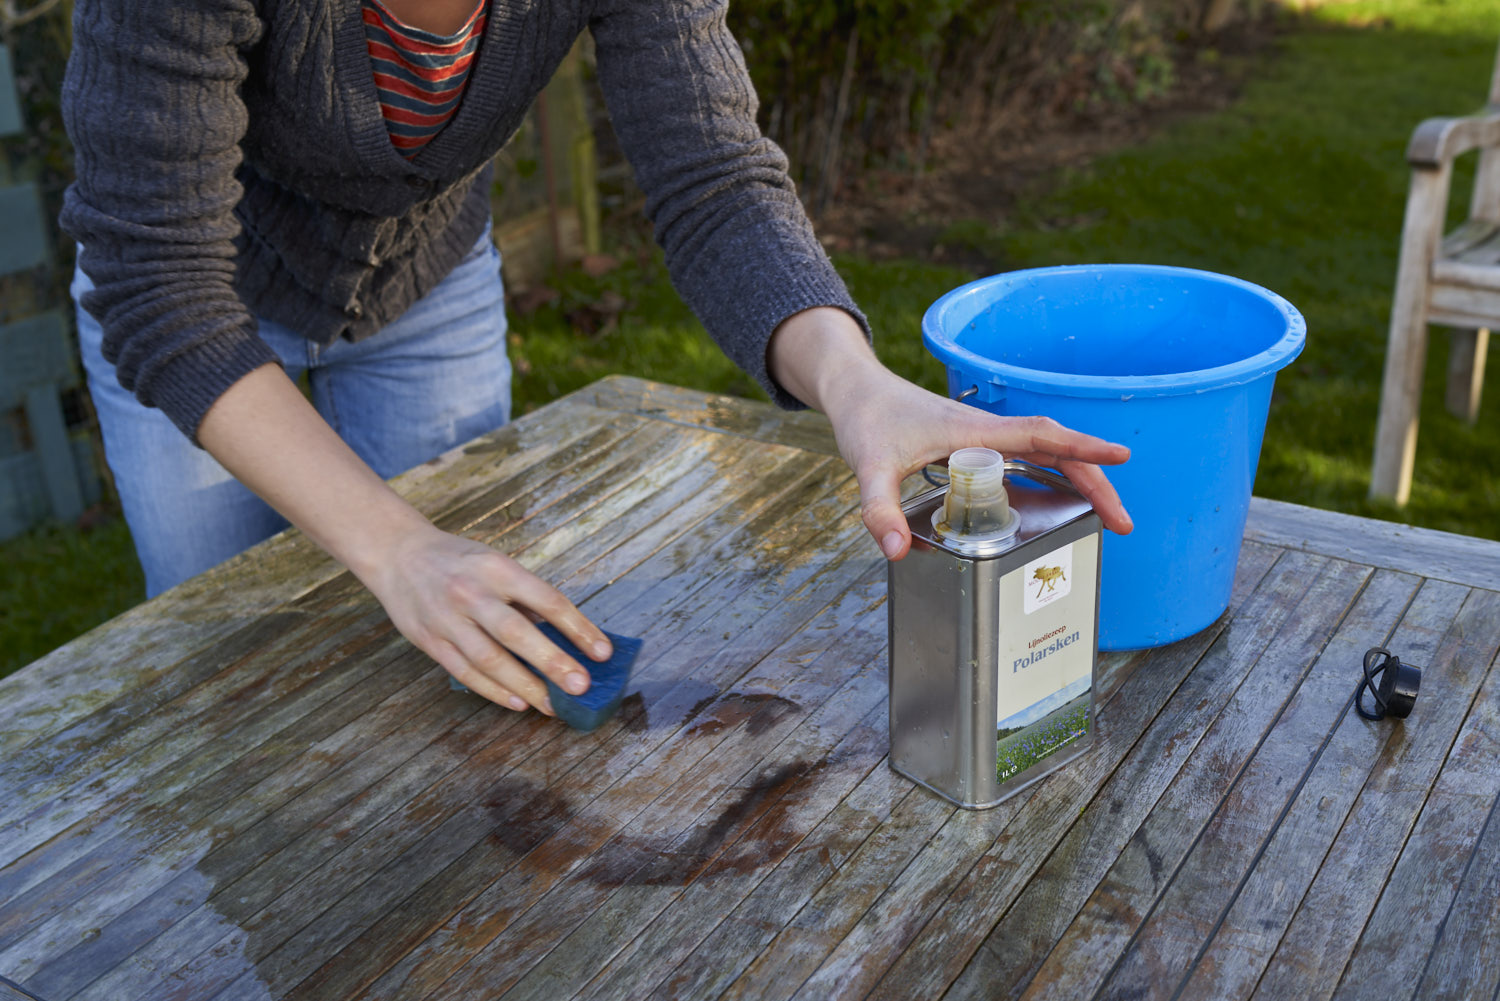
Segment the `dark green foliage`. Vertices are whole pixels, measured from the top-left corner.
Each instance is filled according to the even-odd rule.
[[[920,4],[867,0],[852,4],[835,0],[735,0],[730,19],[764,104],[761,120],[769,135],[784,146],[818,210],[837,187],[841,171],[878,158],[905,160],[920,171],[932,135],[958,127],[974,135],[1014,134],[1052,119],[1162,95],[1173,83],[1174,43],[1195,34],[1203,5],[1163,0],[935,0]],[[1260,3],[1246,3],[1245,10],[1260,10]]]

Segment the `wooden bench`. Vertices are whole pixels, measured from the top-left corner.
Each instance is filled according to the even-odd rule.
[[[1448,411],[1471,424],[1477,420],[1490,328],[1500,323],[1500,60],[1498,56],[1485,112],[1471,117],[1428,119],[1415,130],[1407,151],[1412,175],[1405,216],[1382,387],[1370,495],[1404,505],[1409,498],[1413,474],[1429,323],[1453,327],[1446,399]],[[1454,163],[1459,156],[1480,150],[1467,223],[1443,237]]]

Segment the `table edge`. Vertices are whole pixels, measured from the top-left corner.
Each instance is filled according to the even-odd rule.
[[[1243,540],[1306,552],[1482,589],[1500,591],[1500,542],[1322,509],[1261,497],[1252,497]]]

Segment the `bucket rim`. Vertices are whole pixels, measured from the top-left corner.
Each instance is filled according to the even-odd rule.
[[[1179,396],[1249,384],[1277,371],[1294,361],[1306,344],[1306,322],[1299,310],[1283,297],[1260,285],[1217,272],[1171,265],[1108,263],[1063,265],[1015,270],[977,279],[945,293],[925,311],[922,322],[922,338],[929,351],[951,369],[961,368],[985,383],[1025,390],[1045,395],[1118,398]],[[1282,336],[1263,350],[1221,366],[1163,374],[1130,376],[1070,374],[1024,367],[987,358],[961,346],[944,328],[942,319],[966,299],[998,287],[1015,286],[1044,275],[1096,274],[1103,272],[1119,275],[1130,273],[1189,277],[1234,287],[1270,304],[1286,322]]]

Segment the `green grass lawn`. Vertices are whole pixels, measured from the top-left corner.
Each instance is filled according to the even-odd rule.
[[[1146,144],[1099,161],[1034,202],[1028,220],[988,234],[1008,260],[1040,265],[1087,261],[1140,261],[1206,268],[1246,278],[1283,294],[1305,314],[1309,331],[1305,354],[1279,376],[1255,489],[1259,495],[1491,538],[1500,537],[1500,400],[1493,382],[1477,428],[1447,415],[1441,403],[1449,337],[1435,329],[1429,352],[1411,504],[1403,511],[1366,500],[1399,236],[1409,175],[1402,154],[1414,126],[1425,117],[1471,113],[1484,103],[1500,22],[1495,2],[1384,2],[1332,4],[1289,38],[1228,111],[1182,123]],[[1463,162],[1454,183],[1454,222],[1466,211],[1473,163]],[[1086,225],[1044,226],[1051,219],[1082,219]]]
[[[0,677],[27,663],[144,599],[144,583],[123,518],[113,517],[86,530],[49,524],[0,544]]]
[[[560,300],[530,315],[512,318],[511,351],[515,365],[514,406],[518,415],[609,374],[631,374],[684,386],[764,400],[765,396],[756,383],[727,360],[671,288],[660,253],[625,256],[621,267],[598,279],[589,279],[577,271],[558,277]],[[877,332],[877,348],[886,364],[939,393],[944,387],[943,369],[921,344],[918,328],[925,307],[945,292],[975,276],[969,272],[911,261],[877,262],[844,255],[835,262]],[[568,316],[613,294],[623,296],[628,303],[616,326],[596,336],[580,335]]]
[[[944,242],[969,242],[1012,267],[1081,262],[1132,261],[1184,265],[1225,272],[1265,285],[1293,301],[1309,320],[1308,349],[1278,380],[1255,492],[1264,496],[1493,538],[1500,535],[1500,403],[1495,386],[1477,428],[1463,426],[1441,408],[1446,337],[1435,336],[1429,359],[1415,482],[1410,505],[1401,511],[1365,499],[1396,252],[1408,176],[1402,153],[1413,126],[1428,116],[1467,113],[1482,104],[1498,35],[1495,0],[1370,0],[1332,4],[1316,12],[1248,68],[1243,96],[1226,111],[1181,120],[1139,146],[1113,154],[1022,198],[1025,214],[1004,221],[955,220]],[[668,286],[659,255],[624,249],[622,266],[596,280],[574,273],[558,278],[559,301],[513,321],[517,414],[608,374],[620,372],[716,391],[759,397],[758,389],[721,356]],[[124,527],[118,521],[81,533],[52,526],[0,545],[0,674],[23,664],[139,600],[141,590]],[[919,343],[920,315],[935,298],[974,274],[913,261],[877,262],[844,256],[836,261],[876,327],[878,352],[891,367],[935,391],[943,388],[942,370]],[[608,301],[607,292],[623,297],[625,309],[597,335],[580,334],[568,317]],[[1462,213],[1468,173],[1459,173],[1455,214]]]
[[[1011,268],[1085,262],[1144,262],[1204,268],[1245,278],[1283,294],[1303,312],[1310,329],[1305,353],[1279,376],[1255,489],[1259,495],[1484,537],[1500,538],[1500,407],[1494,386],[1475,428],[1448,415],[1442,405],[1448,337],[1435,329],[1429,353],[1414,487],[1405,510],[1366,499],[1397,249],[1409,173],[1402,153],[1414,126],[1427,116],[1467,114],[1482,104],[1495,54],[1497,11],[1494,0],[1374,0],[1328,5],[1304,20],[1250,66],[1243,95],[1228,110],[1179,121],[1143,144],[1108,156],[1020,199],[1022,214],[993,225],[974,219],[954,220],[940,242],[970,245]],[[598,282],[578,278],[567,284],[563,302],[517,322],[519,356],[532,370],[520,378],[518,401],[529,407],[608,372],[633,372],[670,382],[751,395],[750,382],[719,358],[685,309],[663,290],[660,263],[633,264]],[[844,256],[837,263],[877,329],[877,348],[889,366],[931,389],[943,390],[942,370],[919,343],[920,315],[933,298],[975,275],[916,262],[875,262]],[[594,343],[581,342],[562,317],[608,287],[632,301],[618,328]],[[1453,222],[1465,212],[1473,162],[1461,162],[1454,184]]]

